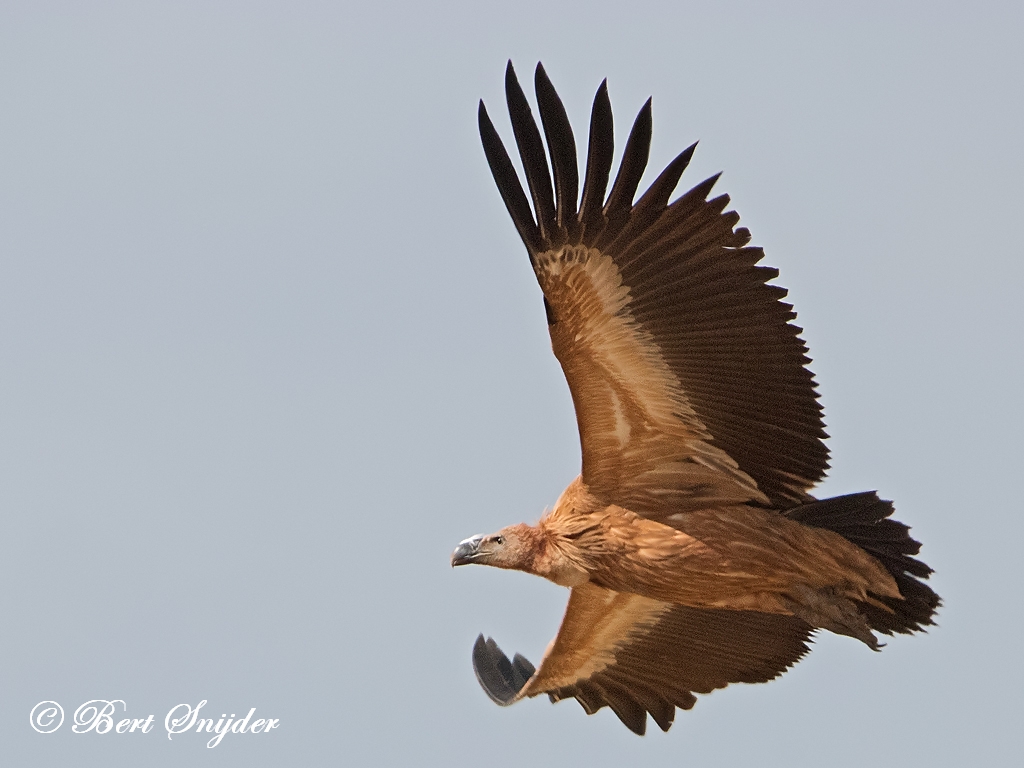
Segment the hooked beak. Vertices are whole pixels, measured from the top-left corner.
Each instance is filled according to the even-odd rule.
[[[481,534],[462,540],[452,554],[451,559],[451,563],[452,567],[473,563],[480,555],[480,546],[483,540],[484,536]]]

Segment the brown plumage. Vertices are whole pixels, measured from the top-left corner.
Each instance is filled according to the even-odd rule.
[[[584,185],[580,193],[575,142],[564,108],[540,64],[535,74],[544,141],[510,63],[506,72],[506,96],[530,201],[481,101],[478,119],[485,152],[500,193],[524,242],[542,290],[554,353],[561,364],[574,402],[582,446],[582,472],[536,526],[520,524],[460,543],[451,564],[479,563],[533,573],[572,589],[563,623],[537,670],[521,655],[509,660],[491,639],[478,638],[472,658],[478,678],[490,698],[503,705],[546,692],[552,700],[575,697],[589,714],[608,705],[630,729],[643,734],[648,713],[667,731],[677,707],[693,707],[695,696],[735,682],[763,682],[774,678],[804,655],[812,631],[826,628],[879,647],[873,631],[911,633],[931,624],[940,598],[920,580],[932,571],[914,557],[920,546],[873,492],[817,501],[809,493],[828,467],[820,404],[785,289],[767,283],[779,273],[756,264],[763,258],[723,196],[708,200],[715,176],[668,203],[696,145],[681,153],[634,204],[634,197],[648,159],[651,134],[650,100],[635,119],[612,190],[605,196],[612,165],[612,115],[604,82],[594,99]]]

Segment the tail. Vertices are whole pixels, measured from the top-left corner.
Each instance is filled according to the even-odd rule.
[[[887,635],[895,633],[910,634],[935,624],[933,618],[942,599],[920,579],[927,579],[933,570],[915,557],[922,545],[909,536],[909,527],[890,518],[894,511],[893,503],[879,499],[875,492],[862,492],[809,503],[787,511],[786,516],[800,523],[833,531],[864,550],[881,562],[895,580],[903,599],[871,595],[874,599],[891,609],[891,613],[876,605],[856,600],[856,606],[872,629]]]

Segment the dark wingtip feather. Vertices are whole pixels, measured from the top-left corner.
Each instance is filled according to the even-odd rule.
[[[511,160],[488,115],[483,101],[481,99],[478,110],[479,129],[484,150],[492,175],[515,226],[527,248],[533,253],[540,250],[540,232],[534,220],[530,206]]]
[[[671,195],[692,158],[698,143],[694,142],[669,163],[651,186],[637,202],[634,208],[634,215],[652,209],[658,212],[665,208]]]
[[[638,114],[627,140],[619,170],[604,209],[605,216],[613,223],[628,217],[635,194],[649,158],[652,130],[652,99],[649,98]]]
[[[579,177],[575,141],[565,108],[541,63],[537,63],[535,75],[535,86],[538,104],[554,176],[556,211],[556,224],[560,230],[564,230],[571,240],[576,234],[576,207],[579,188]]]
[[[506,71],[505,87],[507,103],[515,137],[532,199],[541,240],[546,243],[551,240],[555,227],[555,205],[551,177],[541,136],[530,107],[510,61]]]
[[[491,638],[485,639],[481,633],[475,642],[472,655],[473,668],[478,681],[485,692],[494,702],[502,706],[507,706],[513,703],[516,697],[534,672],[534,666],[518,653],[510,663],[508,658]]]
[[[647,714],[645,710],[630,699],[625,697],[612,697],[609,702],[609,706],[622,723],[631,731],[637,735],[644,736],[646,732]]]
[[[723,173],[719,172],[706,179],[691,190],[694,194],[698,195],[705,200]]]
[[[661,173],[651,186],[633,206],[627,223],[620,231],[613,242],[607,246],[613,251],[618,247],[624,247],[632,241],[642,241],[642,236],[661,215],[665,211],[669,199],[683,173],[691,160],[697,144],[694,143],[675,158]]]
[[[653,707],[648,710],[652,718],[663,732],[668,732],[674,722],[675,708],[671,703],[661,701],[659,706]]]
[[[512,663],[513,668],[517,670],[525,681],[532,677],[536,670],[535,666],[530,661],[520,654],[516,653],[513,658]]]
[[[612,165],[614,148],[613,120],[606,78],[596,93],[592,109],[586,170],[583,191],[578,218],[585,232],[596,234],[603,225],[603,204]]]

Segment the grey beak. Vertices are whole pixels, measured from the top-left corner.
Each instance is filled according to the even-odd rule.
[[[460,543],[454,551],[451,557],[451,563],[452,567],[473,563],[481,553],[479,551],[481,543],[485,535],[479,534],[464,540]]]

